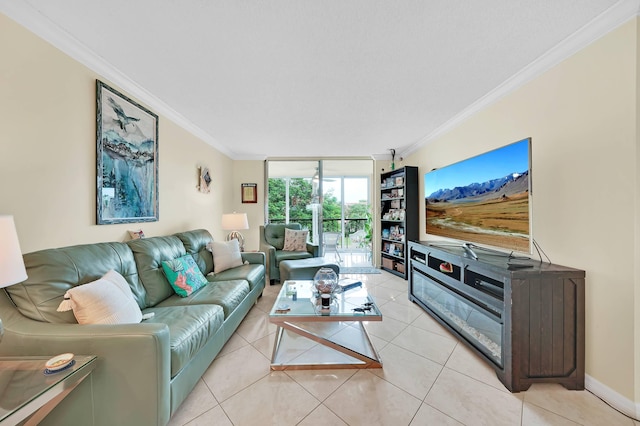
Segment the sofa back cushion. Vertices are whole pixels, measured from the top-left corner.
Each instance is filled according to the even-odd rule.
[[[266,242],[273,246],[277,250],[282,250],[284,246],[285,236],[285,229],[299,230],[301,229],[301,225],[297,223],[290,223],[288,224],[268,224],[264,226],[264,233]]]
[[[186,255],[185,247],[177,236],[165,236],[163,237],[154,237],[128,241],[127,244],[133,253],[138,272],[139,280],[145,290],[146,297],[143,308],[153,307],[160,302],[173,295],[174,291],[164,273],[162,266],[162,262],[176,259]]]
[[[213,241],[211,234],[207,230],[199,229],[175,234],[182,242],[186,251],[186,253],[191,254],[201,271],[205,276],[214,270],[214,267],[212,253],[207,248],[207,244]]]
[[[65,293],[73,287],[97,280],[110,270],[115,270],[126,279],[139,305],[144,299],[144,289],[140,284],[132,252],[125,243],[112,242],[81,245],[52,249],[48,249],[26,254],[24,258],[28,279],[22,283],[7,287],[6,290],[19,311],[25,316],[34,320],[53,323],[77,323],[72,311],[56,312]]]

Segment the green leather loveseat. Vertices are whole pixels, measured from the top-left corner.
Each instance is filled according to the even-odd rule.
[[[259,252],[242,253],[244,265],[209,275],[214,269],[212,254],[205,248],[212,238],[206,230],[196,230],[163,237],[153,237],[127,242],[98,243],[44,250],[24,255],[28,280],[0,291],[0,315],[6,332],[0,344],[0,356],[29,355],[51,356],[65,352],[97,356],[97,366],[88,379],[83,382],[45,418],[43,424],[58,425],[165,425],[187,396],[262,293],[265,285],[265,255]],[[154,313],[153,317],[138,324],[108,325],[79,325],[72,312],[56,312],[66,290],[75,286],[95,281],[113,268],[126,279],[143,314]],[[162,271],[161,261],[175,259],[189,253],[210,283],[186,298],[176,295]]]

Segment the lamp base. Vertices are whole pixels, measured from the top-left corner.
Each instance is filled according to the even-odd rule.
[[[231,231],[226,238],[227,241],[230,241],[234,239],[237,239],[239,243],[240,251],[244,253],[244,238],[240,232],[236,231]]]

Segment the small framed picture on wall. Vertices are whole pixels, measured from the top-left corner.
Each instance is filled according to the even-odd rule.
[[[257,203],[257,183],[241,183],[241,195],[242,203]]]

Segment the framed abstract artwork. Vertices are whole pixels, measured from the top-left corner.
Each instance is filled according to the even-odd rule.
[[[158,116],[149,110],[97,79],[97,224],[108,224],[157,221],[159,217],[158,186]]]
[[[257,184],[253,183],[241,183],[241,197],[242,203],[257,203]]]

